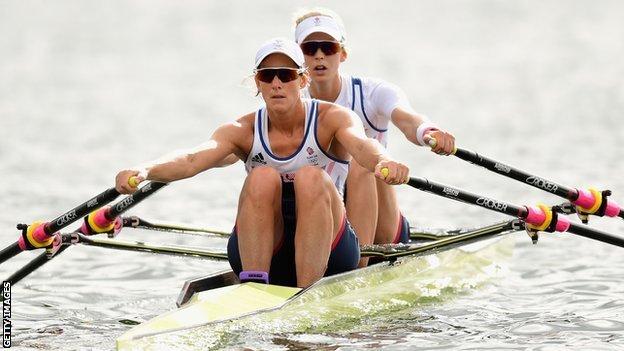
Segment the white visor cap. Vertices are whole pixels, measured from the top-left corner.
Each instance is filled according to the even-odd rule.
[[[311,34],[317,32],[326,33],[339,42],[344,42],[346,39],[346,35],[344,29],[336,20],[328,16],[314,16],[305,19],[296,26],[295,35],[296,42],[300,44]]]
[[[254,68],[258,68],[262,61],[268,56],[274,53],[282,53],[292,59],[299,68],[303,68],[305,61],[303,54],[299,46],[291,40],[284,38],[273,38],[263,44],[256,53]]]

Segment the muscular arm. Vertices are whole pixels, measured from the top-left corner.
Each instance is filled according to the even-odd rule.
[[[455,144],[455,139],[453,135],[437,128],[424,117],[399,107],[394,109],[391,115],[392,122],[401,130],[408,140],[417,145],[422,145],[429,142],[430,139],[435,139],[436,143],[432,148],[433,152],[444,155],[448,155],[454,152]]]
[[[401,184],[407,182],[409,173],[408,167],[401,163],[393,160],[386,154],[384,149],[378,141],[367,137],[366,136],[360,120],[354,112],[335,105],[328,112],[330,118],[335,128],[335,137],[340,144],[353,156],[357,163],[374,173],[376,177],[389,184]],[[383,174],[381,169],[386,169],[387,173]]]
[[[413,143],[421,146],[426,145],[431,138],[435,139],[437,143],[432,149],[433,152],[447,155],[453,152],[454,148],[454,137],[450,133],[440,130],[425,117],[414,112],[404,92],[397,86],[386,82],[380,81],[375,85],[371,94],[370,98],[378,113],[389,118],[403,133],[408,140]]]
[[[223,125],[216,130],[208,141],[192,149],[167,155],[135,169],[125,170],[118,173],[116,179],[116,188],[123,193],[131,193],[136,190],[128,184],[128,178],[137,175],[139,182],[145,179],[166,182],[170,182],[191,177],[210,168],[221,167],[234,163],[236,157],[245,157],[244,153],[248,152],[246,143],[251,140],[249,136],[253,133],[252,124],[246,116],[235,122]]]
[[[366,136],[360,119],[352,112],[343,108],[331,107],[328,113],[333,115],[330,119],[335,125],[336,131],[335,136],[338,141],[342,144],[349,154],[361,165],[373,173],[377,164],[384,160],[388,159],[381,144],[377,140],[371,139]]]
[[[230,124],[219,127],[214,133],[210,140],[192,149],[166,156],[157,160],[146,168],[146,179],[167,182],[169,182],[191,177],[199,173],[212,168],[227,165],[227,161],[233,163],[229,159],[233,153],[237,151],[237,146],[232,140],[232,136],[236,134],[234,125]]]
[[[416,135],[417,130],[419,126],[427,121],[426,117],[413,113],[406,111],[408,110],[398,107],[392,111],[391,116],[391,120],[396,127],[403,133],[408,140],[417,145],[420,145]]]

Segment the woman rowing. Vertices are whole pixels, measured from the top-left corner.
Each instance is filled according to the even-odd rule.
[[[351,109],[360,117],[368,137],[377,140],[385,147],[388,141],[388,126],[390,121],[401,130],[409,141],[417,145],[426,145],[432,137],[438,142],[431,151],[445,155],[450,154],[454,148],[454,136],[441,130],[423,116],[415,113],[405,95],[398,87],[380,80],[370,78],[342,75],[339,70],[340,64],[346,60],[347,54],[345,47],[346,36],[342,22],[336,14],[326,8],[302,13],[296,20],[295,39],[302,49],[311,77],[311,83],[306,92],[307,97],[332,102]],[[351,162],[346,187],[347,191],[346,204],[347,216],[353,225],[361,244],[409,242],[409,224],[399,210],[395,193],[393,188],[375,178],[365,167],[357,162]],[[368,259],[362,258],[360,265],[365,266]]]
[[[295,42],[283,39],[272,39],[260,47],[255,58],[255,84],[265,103],[265,107],[241,117],[234,122],[220,126],[206,144],[181,156],[140,169],[123,170],[116,176],[116,188],[123,193],[132,193],[135,189],[128,182],[131,177],[137,176],[139,181],[146,179],[165,182],[188,178],[211,168],[230,163],[228,159],[232,153],[244,162],[248,173],[240,195],[236,224],[228,245],[228,257],[230,264],[242,281],[258,281],[282,285],[306,287],[324,276],[355,269],[360,258],[358,240],[346,219],[342,197],[349,159],[353,156],[357,162],[388,184],[400,184],[407,181],[409,171],[406,166],[390,159],[377,141],[367,138],[358,117],[353,112],[334,104],[301,98],[301,91],[308,83],[303,54]]]

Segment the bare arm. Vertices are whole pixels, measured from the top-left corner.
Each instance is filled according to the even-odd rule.
[[[137,176],[139,182],[146,179],[164,182],[170,182],[191,177],[206,170],[216,167],[221,167],[233,163],[236,155],[242,155],[242,149],[238,142],[245,139],[246,127],[239,121],[221,126],[213,134],[210,140],[192,149],[167,155],[136,169],[124,170],[118,173],[116,180],[116,188],[123,193],[132,193],[135,189],[128,184],[128,179],[133,176]]]
[[[392,111],[391,118],[393,124],[399,128],[408,140],[417,145],[423,145],[418,135],[426,144],[432,138],[436,140],[436,145],[432,147],[432,151],[441,154],[447,155],[453,152],[455,139],[453,135],[447,132],[440,130],[432,124],[427,121],[425,117],[415,113],[409,112],[403,108],[397,107]]]
[[[360,119],[352,112],[343,108],[332,108],[329,112],[340,116],[332,116],[331,120],[337,123],[335,137],[353,157],[358,163],[370,171],[375,173],[376,177],[385,181],[390,184],[401,184],[407,181],[409,170],[406,166],[393,160],[386,154],[384,149],[379,142],[366,136]],[[381,168],[387,168],[389,172],[387,176],[382,175]]]
[[[373,173],[377,164],[387,158],[381,144],[376,140],[368,138],[365,134],[361,121],[352,114],[345,111],[339,111],[345,117],[340,119],[334,118],[335,121],[340,121],[336,134],[336,138],[345,148],[350,155],[361,165]],[[333,109],[330,113],[336,113],[339,109]]]
[[[159,159],[151,165],[146,168],[146,179],[165,182],[169,182],[192,177],[199,173],[215,167],[221,166],[236,149],[236,146],[228,137],[230,125],[226,125],[219,128],[215,131],[210,140],[192,149]]]

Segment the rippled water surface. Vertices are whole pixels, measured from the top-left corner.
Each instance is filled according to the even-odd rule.
[[[52,218],[110,186],[117,170],[206,140],[216,126],[257,108],[259,102],[247,82],[256,48],[270,36],[292,36],[291,14],[307,2],[139,1],[1,1],[0,6],[0,239],[3,247],[16,239],[15,223]],[[459,145],[571,186],[614,189],[614,198],[624,204],[623,158],[624,66],[624,5],[617,1],[472,1],[362,1],[318,2],[342,14],[349,35],[349,57],[344,66],[345,72],[383,78],[404,88],[415,108],[455,134]],[[505,261],[509,271],[480,285],[454,291],[450,298],[412,301],[406,308],[373,314],[330,330],[283,331],[260,335],[241,332],[230,347],[268,349],[421,349],[618,350],[624,347],[624,250],[568,234],[544,234],[536,247],[520,232],[513,256]],[[228,263],[74,246],[12,288],[13,347],[17,349],[112,349],[116,338],[133,324],[174,308],[174,300],[183,280],[227,267]],[[227,230],[232,224],[244,172],[240,164],[169,186],[131,211],[147,218],[199,224]],[[492,174],[454,158],[442,158],[407,144],[395,129],[391,133],[390,153],[409,164],[414,174],[519,204],[558,203],[559,199]],[[405,188],[399,190],[402,211],[416,224],[433,227],[472,227],[502,220],[500,215]],[[216,250],[225,248],[222,239],[203,239],[126,229],[118,239],[200,245]],[[0,273],[7,277],[37,254],[28,251],[1,265]],[[624,221],[596,218],[592,226],[616,234],[624,233]]]

